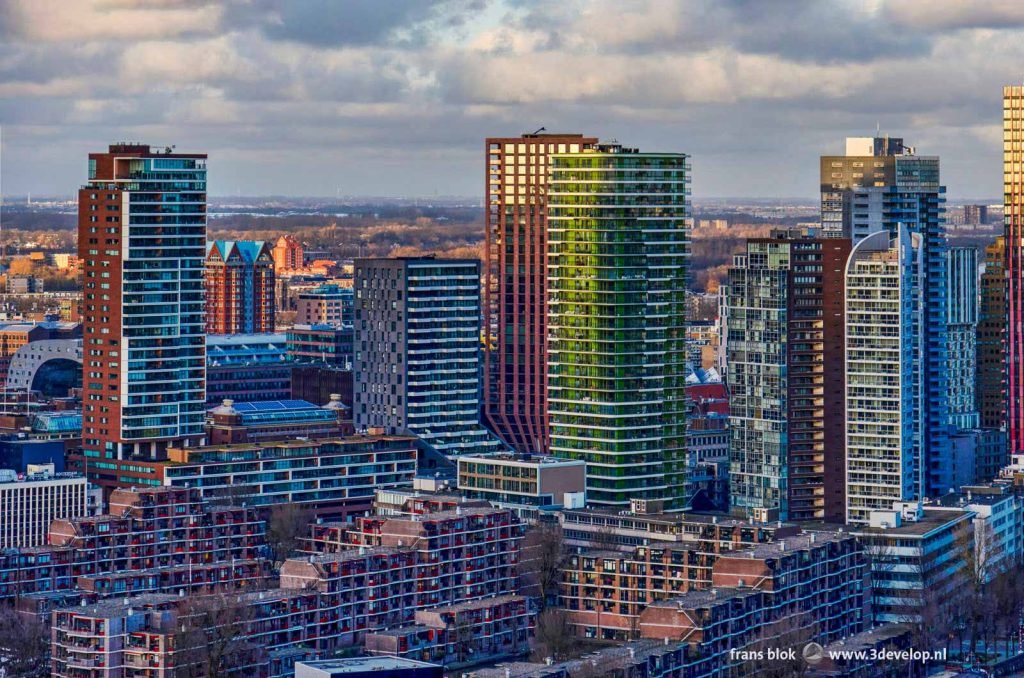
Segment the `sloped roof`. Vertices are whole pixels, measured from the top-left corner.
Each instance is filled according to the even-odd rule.
[[[255,262],[263,250],[268,249],[266,241],[251,241],[243,240],[239,241],[221,240],[207,241],[206,255],[208,258],[215,247],[222,260],[228,260],[234,252],[244,261],[248,263]]]

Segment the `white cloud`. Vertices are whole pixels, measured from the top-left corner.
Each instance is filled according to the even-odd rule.
[[[28,40],[56,42],[64,41],[83,42],[106,40],[145,40],[217,32],[224,9],[219,3],[189,3],[172,0],[153,0],[130,2],[111,2],[107,0],[5,0],[3,15],[5,27],[9,34]]]

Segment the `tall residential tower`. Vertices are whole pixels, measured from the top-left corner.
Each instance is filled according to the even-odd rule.
[[[926,496],[940,496],[953,487],[949,405],[947,293],[945,209],[945,187],[940,184],[939,157],[918,155],[898,137],[868,137],[846,139],[846,155],[821,157],[821,196],[823,232],[827,235],[850,237],[854,246],[874,233],[886,230],[890,238],[897,238],[900,226],[919,236],[923,261],[921,302],[924,313],[922,355],[923,390],[922,439],[926,455],[923,460]]]
[[[1007,370],[1006,374],[1009,451],[1013,453],[1024,452],[1024,85],[1005,86],[1003,92],[1004,106],[1004,205],[1007,295]]]
[[[436,452],[447,455],[495,452],[504,448],[479,422],[480,265],[477,260],[423,258],[365,258],[355,260],[354,359],[354,422],[357,429],[382,428],[386,434],[411,433]]]
[[[783,520],[844,520],[845,510],[844,282],[851,241],[845,238],[822,238],[782,231],[769,238],[748,239],[746,253],[735,256],[725,291],[730,397],[730,501],[735,510],[748,516],[758,513]]]
[[[923,259],[920,236],[901,226],[895,239],[886,231],[878,231],[860,241],[853,249],[846,268],[846,413],[847,523],[868,523],[872,510],[891,510],[894,502],[921,499],[924,477],[922,462],[924,381],[921,369],[924,350],[920,305]]]
[[[948,291],[947,296],[948,311],[949,381],[949,407],[950,421],[954,431],[979,428],[979,417],[976,394],[977,366],[977,339],[979,303],[978,294],[978,253],[975,247],[951,247],[947,252]]]
[[[547,248],[548,227],[546,211],[550,157],[554,153],[576,153],[596,143],[597,139],[579,134],[552,134],[536,133],[519,136],[486,139],[486,258],[483,311],[485,348],[484,383],[484,410],[487,423],[509,446],[522,453],[547,451],[549,443],[547,408]]]
[[[78,249],[84,272],[83,325],[83,452],[86,459],[164,458],[168,445],[183,446],[202,441],[205,406],[205,343],[203,276],[206,239],[206,154],[177,154],[170,149],[154,151],[142,144],[113,144],[106,153],[89,153],[88,181],[79,191]],[[99,473],[90,465],[90,478]]]
[[[687,155],[672,153],[645,153],[612,144],[550,155],[550,186],[547,203],[548,291],[548,408],[551,430],[551,451],[557,456],[587,461],[587,501],[598,505],[628,507],[631,499],[665,499],[669,508],[681,508],[687,500],[685,425],[687,414],[685,324],[690,222]]]
[[[1007,417],[1007,391],[1006,384],[1007,362],[1007,316],[1006,239],[1001,236],[986,248],[984,270],[980,279],[980,308],[977,335],[977,398],[981,427],[988,429],[1006,429]]]

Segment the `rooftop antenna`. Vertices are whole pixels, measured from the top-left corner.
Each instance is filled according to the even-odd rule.
[[[880,121],[876,121],[876,137],[880,137]]]
[[[546,131],[546,127],[542,126],[533,133],[534,134],[538,134],[543,131]]]

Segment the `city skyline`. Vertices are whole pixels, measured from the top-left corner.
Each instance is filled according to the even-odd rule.
[[[942,158],[952,200],[998,194],[999,88],[1018,79],[1011,66],[1020,61],[1024,9],[1005,1],[979,7],[953,2],[787,3],[767,11],[745,2],[638,3],[625,21],[601,1],[577,7],[459,0],[434,3],[347,3],[326,9],[321,3],[153,3],[146,6],[11,2],[0,12],[0,32],[5,38],[0,67],[0,120],[4,120],[3,188],[6,195],[65,193],[82,171],[76,159],[101,142],[138,139],[202,150],[217,158],[219,171],[211,177],[211,195],[479,195],[479,139],[491,134],[580,129],[643,146],[687,153],[694,158],[694,196],[811,197],[815,190],[814,158],[841,151],[834,140],[876,131],[909,138]],[[889,81],[900,82],[900,97],[889,96]],[[781,171],[757,171],[769,161]]]
[[[393,674],[421,678],[659,678],[1024,675],[1024,86],[1010,68],[1024,62],[1022,0],[387,0],[0,0],[0,298],[0,678],[318,678]]]

